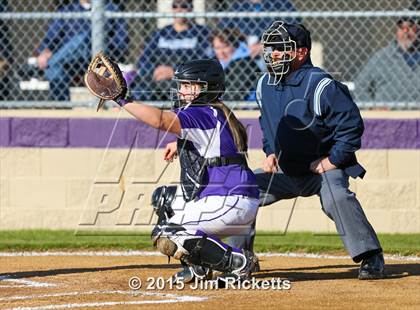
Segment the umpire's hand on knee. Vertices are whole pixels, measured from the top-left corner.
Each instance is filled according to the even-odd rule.
[[[313,173],[320,174],[330,170],[336,169],[337,167],[331,163],[328,157],[324,157],[314,161],[310,164],[310,169]]]
[[[173,160],[174,158],[175,160],[178,154],[177,151],[177,144],[176,142],[172,142],[167,144],[164,151],[164,160],[170,162],[174,161]]]
[[[275,154],[269,154],[264,160],[262,166],[263,171],[267,173],[274,173],[279,171],[277,158],[276,158]]]

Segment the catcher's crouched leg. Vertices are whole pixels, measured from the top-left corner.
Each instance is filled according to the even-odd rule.
[[[225,244],[216,238],[204,234],[200,237],[190,238],[184,241],[183,246],[189,253],[183,257],[184,261],[190,264],[198,265],[227,274],[231,274],[240,279],[246,279],[250,277],[251,273],[254,269],[256,260],[255,256],[251,251],[235,249]]]
[[[249,278],[255,267],[256,260],[255,256],[252,252],[239,250],[228,246],[216,238],[201,233],[193,235],[185,230],[182,226],[172,224],[162,227],[160,236],[157,239],[156,244],[159,250],[164,254],[178,259],[192,268],[196,267],[198,271],[190,270],[195,275],[207,275],[210,270],[215,270],[227,274],[232,274],[242,279]]]
[[[212,275],[212,271],[208,268],[201,266],[189,264],[184,261],[184,258],[189,254],[182,244],[182,237],[177,236],[176,233],[186,231],[181,226],[170,224],[167,226],[161,226],[157,225],[152,233],[152,238],[157,249],[163,254],[169,257],[173,257],[181,261],[183,269],[175,274],[172,278],[173,283],[180,281],[187,283],[191,282],[196,278],[200,280],[207,279],[211,279]]]

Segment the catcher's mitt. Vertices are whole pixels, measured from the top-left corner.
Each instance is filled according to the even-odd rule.
[[[113,100],[120,104],[119,99],[126,99],[127,91],[127,84],[120,69],[117,64],[113,61],[101,51],[102,52],[97,53],[90,63],[87,71],[84,76],[84,83],[91,93],[100,99],[97,107],[97,111],[103,106],[106,100]]]

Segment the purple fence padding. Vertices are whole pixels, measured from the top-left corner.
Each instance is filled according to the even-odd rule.
[[[8,146],[10,142],[10,118],[0,118],[0,147],[3,146]]]
[[[420,137],[418,128],[420,124],[420,119],[367,119],[365,122],[365,131],[362,140],[362,148],[367,149],[416,149],[420,147],[419,143]]]
[[[11,118],[10,133],[9,131],[10,139],[10,146],[27,147],[68,147],[68,136],[69,134],[68,119],[62,118]]]
[[[127,148],[134,144],[134,148],[163,148],[167,143],[175,140],[175,136],[159,131],[133,119],[83,118],[27,118],[18,117],[14,118],[0,118],[0,147],[71,147],[102,148],[108,147],[113,148]],[[365,119],[365,131],[362,141],[362,149],[420,149],[420,119]],[[262,133],[257,119],[240,119],[247,129],[249,140],[249,148],[259,150],[262,146]]]
[[[126,119],[79,119],[69,119],[70,127],[70,147],[84,147],[103,148],[108,146],[111,148],[129,148],[132,144],[136,148],[151,148],[164,147],[168,142],[176,140],[174,135],[170,134],[165,137],[165,133],[152,128],[143,123],[134,120]]]
[[[245,127],[248,135],[248,144],[250,149],[262,149],[262,131],[261,131],[258,119],[241,119],[241,121]]]
[[[129,132],[125,131],[125,127],[122,121],[116,121],[116,119],[69,119],[70,135],[69,143],[71,147],[87,147],[102,148],[108,145],[112,148],[125,148],[130,146],[129,140],[131,136]]]

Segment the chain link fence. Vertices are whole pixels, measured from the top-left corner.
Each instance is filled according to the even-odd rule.
[[[24,0],[14,1],[0,0],[0,107],[59,107],[92,106],[94,102],[83,85],[83,73],[93,54],[102,48],[120,64],[135,98],[152,102],[167,102],[169,98],[174,65],[189,59],[204,57],[217,57],[225,68],[227,83],[226,101],[239,102],[246,108],[256,108],[254,91],[258,77],[265,71],[260,52],[259,38],[263,30],[274,20],[280,19],[301,22],[311,31],[313,44],[312,63],[329,71],[339,80],[347,84],[361,108],[386,107],[393,109],[420,108],[420,60],[418,23],[420,16],[420,0],[379,0],[375,1],[341,0],[239,0],[235,1],[197,0],[158,0],[154,1],[138,0],[66,0],[34,1]]]

